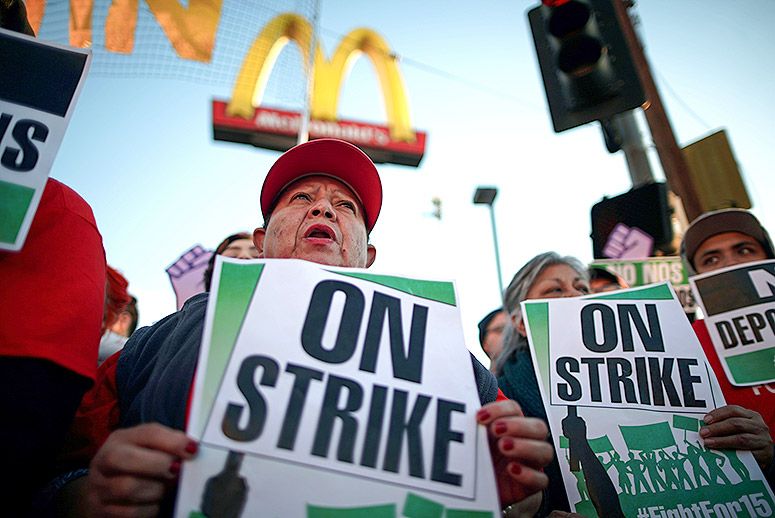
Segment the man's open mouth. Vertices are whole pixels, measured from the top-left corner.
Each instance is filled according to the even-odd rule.
[[[335,234],[333,230],[327,226],[318,224],[310,227],[306,232],[304,237],[307,238],[320,239],[335,240]]]

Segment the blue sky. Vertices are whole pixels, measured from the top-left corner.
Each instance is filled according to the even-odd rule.
[[[553,133],[525,13],[535,3],[522,1],[442,2],[368,2],[321,0],[321,41],[329,56],[341,36],[357,27],[369,27],[380,33],[403,59],[401,68],[409,97],[413,127],[429,132],[425,158],[418,169],[386,165],[379,167],[386,192],[382,215],[371,237],[379,252],[373,270],[400,275],[457,280],[467,344],[478,350],[476,322],[499,303],[489,213],[470,201],[477,185],[496,185],[500,189],[496,210],[504,285],[528,258],[550,249],[588,261],[592,258],[589,209],[605,195],[618,195],[631,187],[623,155],[606,153],[598,126],[590,125],[560,134]],[[174,296],[164,268],[195,242],[211,248],[233,231],[250,230],[262,222],[257,204],[261,183],[277,152],[211,140],[210,100],[230,97],[232,77],[209,82],[151,78],[139,73],[129,78],[114,78],[95,72],[88,79],[51,174],[77,190],[93,207],[109,263],[124,273],[139,301],[142,324],[149,324],[174,310]],[[639,29],[680,144],[685,145],[721,127],[726,127],[758,216],[766,225],[775,223],[775,208],[767,202],[775,187],[772,165],[775,111],[770,97],[775,84],[771,30],[775,19],[775,2],[764,0],[642,0],[636,10],[642,22]],[[358,59],[345,83],[340,102],[340,117],[377,122],[386,120],[378,83],[367,59]],[[277,107],[298,105],[297,50],[287,47],[270,82],[265,103]],[[262,16],[287,10],[310,12],[310,2],[259,3]],[[442,198],[442,220],[431,217],[433,197]],[[41,37],[53,32],[54,18],[44,19]],[[246,41],[261,30],[259,26],[244,28]],[[651,160],[657,177],[663,177],[652,148]],[[156,27],[143,1],[140,13]],[[131,66],[138,57],[129,55],[124,62]],[[95,8],[95,25],[102,23]]]

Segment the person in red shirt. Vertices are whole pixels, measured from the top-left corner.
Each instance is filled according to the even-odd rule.
[[[727,378],[711,340],[704,319],[693,322],[693,328],[716,375],[728,405],[710,412],[704,420],[707,425],[699,431],[707,446],[717,449],[739,449],[751,451],[764,471],[771,484],[775,474],[775,468],[772,433],[775,428],[775,383],[749,387],[734,386]],[[767,231],[751,213],[742,209],[723,209],[704,214],[697,218],[686,231],[681,246],[681,254],[690,276],[744,263],[775,258],[775,251]]]
[[[6,482],[0,486],[4,512],[9,516],[23,516],[30,504],[34,490],[49,479],[56,453],[63,441],[81,399],[95,379],[106,282],[106,265],[102,241],[89,206],[77,193],[54,179],[49,178],[23,248],[17,252],[0,252],[0,394],[0,458]]]

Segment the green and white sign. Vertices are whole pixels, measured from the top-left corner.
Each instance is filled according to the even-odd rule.
[[[50,170],[64,134],[91,61],[91,51],[42,42],[25,35],[0,29],[0,75],[13,79],[0,81],[0,250],[18,251],[22,248],[44,189]]]
[[[705,449],[698,432],[705,413],[725,404],[719,385],[670,285],[664,284],[572,299],[529,300],[522,303],[533,360],[571,507],[584,517],[658,517],[773,516],[775,499],[751,453]]]
[[[722,365],[730,382],[739,386],[751,386],[775,381],[775,261],[769,260],[739,265],[692,277],[690,281],[704,313],[708,331]]]
[[[662,282],[669,282],[673,288],[686,313],[695,313],[697,306],[688,279],[687,273],[680,257],[674,256],[667,256],[663,257],[654,257],[642,259],[623,259],[597,260],[589,265],[592,267],[597,267],[606,269],[622,278],[629,287],[639,287]]]
[[[316,518],[447,517],[494,518],[501,513],[485,428],[476,424],[475,415],[480,406],[469,353],[465,347],[454,285],[449,282],[419,280],[374,274],[366,270],[328,267],[299,260],[234,260],[218,256],[200,353],[188,431],[202,445],[195,461],[185,466],[175,516],[271,516]]]

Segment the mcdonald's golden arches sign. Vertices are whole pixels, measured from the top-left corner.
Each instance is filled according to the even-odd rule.
[[[405,89],[394,55],[384,39],[373,30],[362,28],[353,30],[344,37],[330,60],[326,59],[319,45],[315,48],[314,57],[310,57],[312,30],[310,23],[300,15],[288,13],[276,16],[265,26],[248,51],[234,85],[231,101],[213,100],[213,114],[214,139],[251,144],[259,147],[284,151],[295,145],[301,122],[301,113],[270,108],[261,105],[264,88],[280,51],[288,42],[293,41],[297,44],[306,63],[312,58],[312,83],[309,133],[311,138],[333,137],[346,140],[360,147],[376,162],[418,166],[424,153],[426,134],[412,129]],[[388,125],[382,125],[337,119],[338,97],[348,69],[348,62],[360,52],[371,60],[377,73],[385,103]]]

